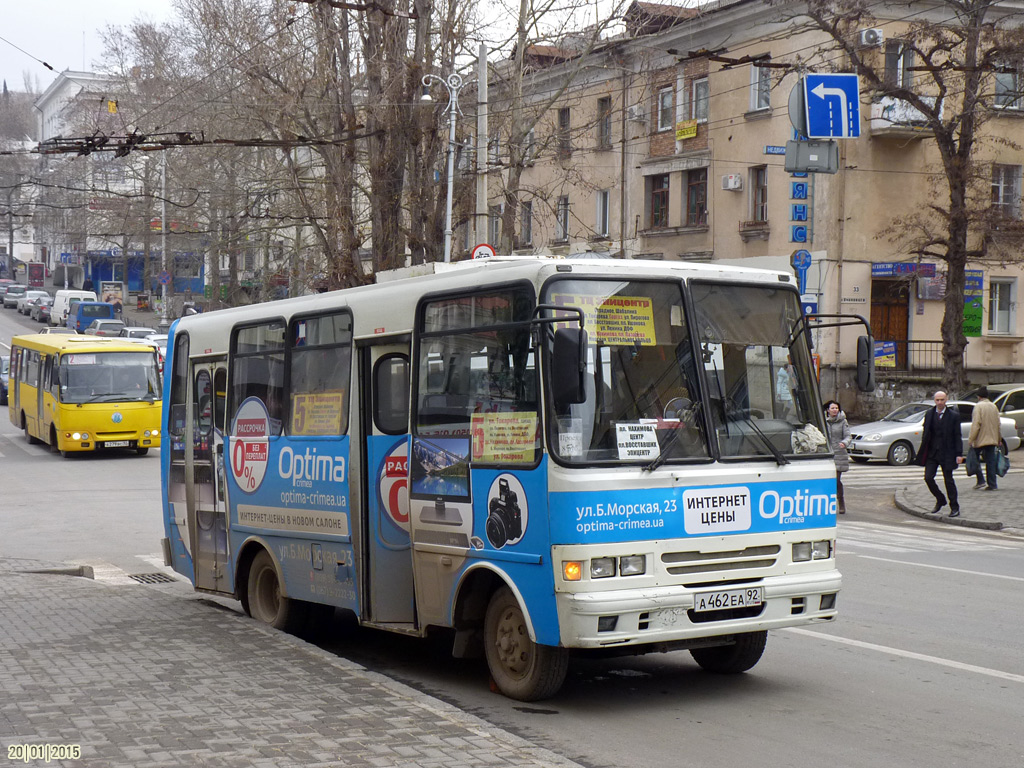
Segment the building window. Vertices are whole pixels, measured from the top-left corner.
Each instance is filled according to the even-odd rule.
[[[498,205],[489,207],[489,244],[496,248],[499,240],[501,229],[501,206]]]
[[[769,68],[754,65],[751,70],[751,90],[750,107],[752,111],[770,109],[771,72]]]
[[[706,123],[708,119],[709,95],[709,83],[708,78],[701,78],[694,81],[692,85],[692,94],[690,119],[694,119],[701,123]]]
[[[670,87],[659,89],[657,96],[657,131],[663,131],[670,130],[674,124],[674,116],[673,89]]]
[[[885,43],[885,63],[884,82],[887,87],[909,89],[913,81],[913,73],[910,68],[913,64],[913,51],[907,43],[899,40],[890,40]]]
[[[521,202],[520,240],[522,245],[527,246],[532,243],[532,201]]]
[[[649,229],[668,228],[669,222],[670,181],[668,173],[648,177],[649,197]]]
[[[702,226],[707,225],[707,169],[690,170],[686,175],[687,193],[684,226]]]
[[[527,134],[525,138],[524,157],[524,165],[532,165],[536,157],[536,141],[535,130],[531,129]]]
[[[498,165],[500,162],[500,138],[498,134],[495,134],[490,137],[488,144],[488,160],[491,165]]]
[[[560,196],[557,201],[556,218],[556,241],[563,242],[569,240],[569,218],[570,208],[568,196]]]
[[[1021,77],[1019,71],[995,72],[995,91],[994,104],[996,108],[1017,109],[1022,109]]]
[[[560,157],[568,156],[572,152],[571,137],[571,133],[570,110],[567,106],[558,110],[558,152]]]
[[[1020,196],[1021,166],[1013,165],[1002,165],[994,164],[992,170],[992,189],[991,200],[993,213],[1004,218],[1017,220],[1021,219],[1021,200]]]
[[[605,189],[597,192],[597,201],[595,225],[595,234],[602,236],[607,237],[609,233],[610,219],[610,190]]]
[[[610,97],[603,97],[598,99],[597,108],[597,140],[598,148],[605,149],[610,148],[612,139],[611,135],[612,129],[612,102]]]
[[[991,279],[990,284],[988,331],[993,334],[1012,334],[1016,328],[1015,313],[1015,279]]]
[[[751,169],[750,175],[751,205],[751,220],[758,222],[768,222],[767,198],[768,189],[767,182],[767,166],[759,166]]]

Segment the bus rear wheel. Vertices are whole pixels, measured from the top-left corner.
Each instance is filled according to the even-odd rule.
[[[282,631],[291,632],[301,625],[302,602],[285,597],[282,593],[280,576],[272,559],[266,551],[262,550],[255,556],[250,567],[246,587],[247,598],[242,605],[251,617]]]
[[[485,653],[490,673],[499,690],[508,697],[522,701],[534,701],[548,698],[556,693],[563,684],[568,668],[568,649],[537,644],[530,638],[525,617],[514,594],[506,587],[501,587],[491,598],[486,611],[484,627]]]
[[[22,412],[21,417],[21,427],[25,434],[28,443],[31,445],[41,442],[38,439],[30,434],[27,424],[27,420],[24,412]]]
[[[730,645],[691,649],[690,652],[695,661],[706,671],[721,674],[735,674],[744,672],[755,666],[762,656],[766,645],[767,631],[762,631],[736,635],[734,643]]]

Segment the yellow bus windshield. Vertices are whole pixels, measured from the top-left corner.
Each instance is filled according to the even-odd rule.
[[[59,369],[60,399],[63,403],[85,403],[142,400],[151,401],[161,399],[161,391],[156,359],[153,354],[124,352],[98,352],[66,353],[61,356]]]

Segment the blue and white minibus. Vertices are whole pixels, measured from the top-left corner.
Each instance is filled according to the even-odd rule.
[[[419,636],[436,626],[453,629],[455,656],[484,655],[497,688],[514,699],[537,700],[558,692],[574,649],[612,654],[687,649],[702,668],[718,672],[744,672],[759,661],[770,629],[834,620],[841,578],[836,566],[836,472],[826,441],[808,334],[794,277],[780,272],[674,262],[509,257],[411,268],[379,276],[374,285],[185,317],[175,322],[167,348],[163,464],[165,560],[202,591],[234,596],[253,618],[285,630],[324,614],[317,606],[350,610],[363,625]]]

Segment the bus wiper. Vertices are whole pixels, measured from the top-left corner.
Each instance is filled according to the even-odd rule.
[[[746,411],[737,407],[733,400],[730,398],[725,401],[727,408],[727,416],[737,416],[749,425],[760,441],[770,452],[779,466],[790,463],[790,462],[777,448],[756,424]]]
[[[659,455],[644,467],[644,471],[650,472],[658,468],[667,460],[668,454],[668,450],[678,442],[680,432],[685,426],[684,422],[680,419],[678,427],[672,430],[665,440],[661,447]],[[695,419],[702,406],[702,402],[698,401],[690,410],[691,418]]]

